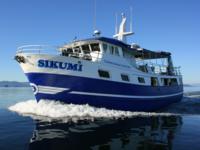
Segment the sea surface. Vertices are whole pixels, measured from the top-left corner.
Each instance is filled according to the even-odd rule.
[[[185,87],[185,93],[182,101],[157,112],[133,112],[117,111],[100,108],[96,108],[86,105],[80,105],[64,104],[57,102],[43,100],[36,104],[31,88],[0,88],[0,150],[83,150],[118,150],[122,149],[129,150],[200,150],[200,87],[196,86],[197,87]]]

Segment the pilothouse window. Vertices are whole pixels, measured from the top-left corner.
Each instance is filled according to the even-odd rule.
[[[89,54],[90,52],[90,50],[89,45],[82,45],[82,49],[84,54]]]
[[[67,53],[72,54],[70,53],[74,53],[73,52],[72,48],[67,48]]]
[[[119,52],[118,47],[115,47],[115,55],[119,56]]]
[[[114,47],[113,46],[109,46],[109,48],[110,54],[114,54]]]
[[[72,48],[66,48],[68,49],[63,49],[62,52],[62,56],[68,56],[73,53],[73,52]]]
[[[107,46],[108,48],[107,44],[103,43],[103,49],[105,53],[107,50]]]
[[[81,53],[80,47],[76,46],[78,47],[74,47],[74,52],[77,53]]]
[[[94,43],[90,45],[92,46],[91,47],[92,51],[100,51],[99,43]]]

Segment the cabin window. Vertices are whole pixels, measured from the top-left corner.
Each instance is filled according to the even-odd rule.
[[[119,56],[119,52],[118,47],[115,47],[115,55]]]
[[[74,47],[74,52],[77,53],[81,53],[80,47],[76,46],[78,47]]]
[[[70,56],[68,55],[73,53],[73,52],[72,48],[66,48],[68,49],[63,49],[62,52],[62,56]]]
[[[182,78],[179,78],[179,82],[181,86],[183,83]]]
[[[94,43],[89,45],[91,45],[92,52],[93,51],[100,51],[99,43]]]
[[[105,53],[107,50],[107,46],[108,48],[107,44],[103,43],[103,49]]]
[[[139,65],[138,69],[143,72],[148,72],[147,69],[146,65]]]
[[[121,79],[124,81],[130,81],[129,78],[129,76],[124,74],[121,74]]]
[[[142,77],[138,77],[138,82],[141,83],[145,83],[145,79]]]
[[[72,52],[73,54],[73,49],[71,48],[67,48],[67,53],[71,54]]]
[[[174,86],[178,85],[177,79],[176,78],[172,78],[171,81],[171,85]]]
[[[158,78],[154,77],[151,77],[151,86],[158,86],[159,85],[158,82]]]
[[[114,54],[114,46],[109,46],[109,48],[110,54]]]
[[[103,78],[110,78],[110,75],[108,71],[102,70],[98,70],[99,76]]]
[[[62,56],[68,56],[67,50],[66,49],[62,49]]]
[[[162,81],[164,86],[169,86],[169,79],[167,78],[162,78],[161,81]]]
[[[82,50],[84,54],[89,54],[90,52],[90,50],[89,45],[82,45]]]

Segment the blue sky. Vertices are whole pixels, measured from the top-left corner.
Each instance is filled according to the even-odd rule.
[[[173,61],[176,66],[181,66],[184,80],[185,83],[200,83],[200,71],[199,67],[200,61],[200,0],[169,0],[165,1],[157,0],[96,0],[97,5],[96,20],[97,28],[101,30],[103,36],[111,37],[114,33],[115,23],[115,13],[125,12],[129,17],[129,10],[131,5],[133,9],[133,27],[135,35],[128,39],[130,43],[138,43],[142,47],[154,50],[164,50],[171,51],[173,55]],[[76,36],[80,39],[91,37],[93,32],[94,22],[94,0],[0,0],[0,70],[0,80],[8,80],[27,81],[20,67],[13,59],[18,46],[29,44],[37,44],[57,46],[72,41],[75,36]]]

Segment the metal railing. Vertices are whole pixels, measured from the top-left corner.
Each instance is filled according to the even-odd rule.
[[[80,51],[81,52],[75,51],[69,52],[65,51],[62,47],[58,47],[45,45],[26,45],[24,46],[18,47],[16,54],[17,52],[17,54],[24,53],[28,53],[45,54],[55,54],[64,56],[69,57],[77,58],[87,60],[95,61],[97,62],[101,60],[102,53],[98,51],[88,52],[84,51],[86,52]]]
[[[58,51],[59,47],[44,45],[25,45],[17,48],[17,52],[15,53],[37,53],[41,54],[58,53]]]
[[[179,66],[180,67],[176,67],[172,68],[174,69],[174,74],[177,75],[182,75],[181,72],[181,67]]]
[[[170,74],[169,69],[167,65],[163,65],[159,64],[151,63],[148,62],[148,63],[141,61],[137,61],[136,63],[136,67],[140,70],[144,72],[153,73],[151,74],[167,75],[171,75],[180,76],[181,74],[180,67],[174,67],[173,66],[172,71]]]

